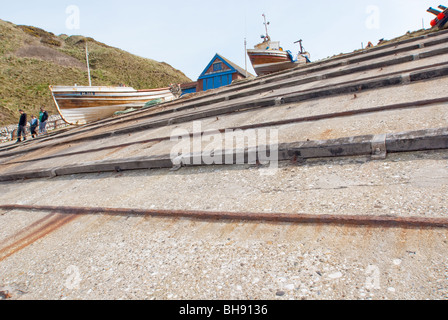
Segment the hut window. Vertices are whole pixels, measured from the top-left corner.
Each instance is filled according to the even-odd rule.
[[[213,71],[221,71],[222,69],[222,63],[221,62],[213,64]]]

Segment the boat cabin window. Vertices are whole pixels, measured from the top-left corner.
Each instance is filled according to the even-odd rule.
[[[270,49],[273,50],[279,50],[280,46],[280,42],[275,42],[271,41],[270,44]]]
[[[280,42],[268,41],[269,42],[264,42],[255,46],[256,49],[263,50],[280,50]]]

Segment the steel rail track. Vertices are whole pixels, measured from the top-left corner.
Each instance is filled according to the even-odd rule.
[[[329,225],[342,225],[357,226],[378,227],[401,228],[448,228],[448,218],[441,218],[415,217],[417,216],[406,217],[387,215],[334,215],[324,214],[320,215],[312,214],[276,213],[240,212],[222,212],[191,210],[153,210],[143,209],[121,208],[91,207],[66,206],[24,205],[11,204],[9,205],[0,205],[0,210],[9,211],[36,211],[53,212],[63,214],[69,214],[88,215],[99,214],[123,216],[145,216],[167,218],[185,218],[199,220],[210,220],[214,221],[227,220],[263,222],[274,223],[308,224]]]

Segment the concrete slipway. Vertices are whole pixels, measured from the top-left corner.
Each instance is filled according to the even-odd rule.
[[[321,61],[297,69],[238,83],[231,86],[157,107],[57,133],[18,145],[2,145],[0,151],[0,293],[6,299],[151,299],[168,300],[191,299],[263,299],[448,299],[447,193],[448,189],[448,61],[447,32],[438,32]],[[204,161],[189,165],[195,153],[178,158],[174,167],[170,155],[180,142],[169,140],[173,133],[187,133],[180,140],[194,146],[198,133],[202,140],[198,143],[206,149],[224,135],[226,129],[241,130],[247,139],[246,144],[222,144],[212,155],[217,162],[223,153],[235,155],[225,164],[207,165]],[[265,145],[275,153],[253,162],[237,162],[238,155],[247,158],[253,154],[251,148]],[[279,162],[267,162],[277,153]]]

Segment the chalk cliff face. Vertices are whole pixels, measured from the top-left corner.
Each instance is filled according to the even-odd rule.
[[[51,113],[56,113],[56,109],[52,100],[48,85],[87,85],[88,81],[85,53],[85,36],[78,36],[56,35],[36,27],[16,25],[12,23],[0,20],[0,126],[15,123],[17,119],[17,109],[22,108],[29,114],[37,113],[41,105],[45,105]],[[92,80],[94,85],[114,85],[125,84],[136,89],[145,89],[163,87],[167,86],[171,83],[183,83],[192,81],[180,71],[165,63],[139,57],[124,51],[99,42],[87,37]]]

